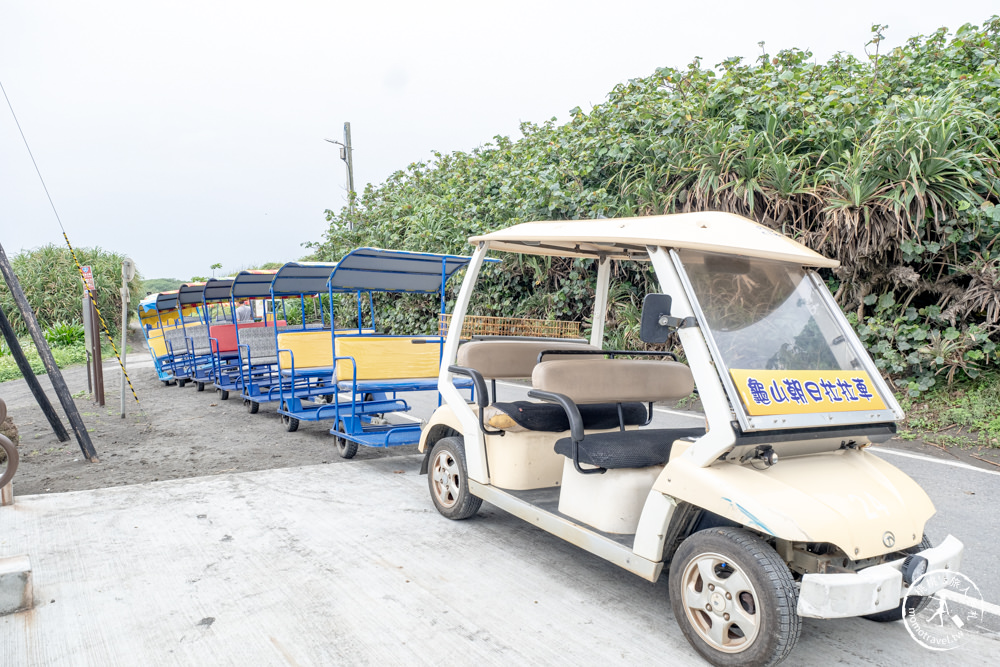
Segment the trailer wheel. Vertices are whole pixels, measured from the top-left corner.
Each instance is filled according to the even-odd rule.
[[[229,391],[227,390],[220,390],[219,395],[220,393],[220,399],[223,400],[228,400],[229,396]]]
[[[903,610],[903,601],[901,600],[899,605],[893,609],[883,611],[863,616],[867,620],[882,623],[902,620],[905,615],[909,614],[911,609],[916,613],[925,607],[930,601],[929,597],[917,596],[906,597],[907,609]],[[919,545],[906,550],[902,553],[910,554],[932,548],[932,543],[925,534]]]
[[[447,437],[437,441],[431,451],[428,481],[431,497],[436,509],[447,518],[460,521],[476,514],[481,507],[482,499],[471,494],[468,485],[468,476],[463,439],[459,437]]]
[[[204,391],[205,385],[205,384],[206,383],[198,381],[200,382],[197,382],[197,391],[200,392]]]
[[[336,435],[336,444],[339,455],[345,459],[350,459],[354,457],[358,450],[358,444],[340,435]],[[346,433],[346,427],[342,421],[337,421],[337,431],[340,433]]]
[[[180,387],[184,387],[188,381],[187,379],[178,379],[177,382],[177,386]]]
[[[298,429],[299,423],[298,419],[286,414],[281,414],[281,421],[287,432],[294,432]],[[281,408],[282,411],[287,411],[288,407],[286,403],[282,401]]]
[[[796,612],[797,594],[791,573],[774,549],[752,533],[742,528],[720,527],[694,533],[682,542],[671,561],[669,576],[669,592],[674,615],[686,639],[705,660],[718,666],[772,665],[786,658],[800,637],[801,619]]]
[[[249,399],[245,399],[244,404],[249,414],[256,414],[259,409],[259,403],[255,401]]]

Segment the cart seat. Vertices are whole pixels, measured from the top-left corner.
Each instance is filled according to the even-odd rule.
[[[702,426],[697,428],[647,429],[588,434],[584,440],[580,441],[578,448],[578,459],[580,463],[607,469],[640,468],[663,465],[668,462],[673,442],[684,437],[695,438],[705,435],[706,431]],[[555,451],[563,456],[572,457],[572,438],[562,438],[555,444]]]
[[[561,432],[569,430],[569,421],[563,408],[556,404],[525,401],[497,402],[485,408],[484,417],[485,421],[490,427],[512,432],[530,431]],[[647,410],[641,402],[622,403],[622,421],[619,420],[618,406],[614,403],[592,404],[578,406],[585,429],[600,430],[618,428],[623,421],[625,426],[639,426],[647,423],[648,419]]]
[[[589,404],[620,403],[624,406],[630,401],[650,402],[679,399],[690,394],[695,389],[690,368],[678,362],[628,359],[588,359],[570,362],[563,360],[543,361],[536,366],[532,374],[533,391],[530,395],[548,400],[559,399],[569,404],[567,408],[551,402],[569,417],[569,407],[576,407],[582,420],[583,411]],[[598,472],[578,468],[582,462],[600,469],[642,468],[664,464],[668,460],[673,442],[680,437],[699,437],[705,433],[704,428],[668,429],[639,429],[583,434],[588,428],[584,422],[574,449],[573,438],[561,438],[556,445],[557,453],[569,457],[580,472]]]

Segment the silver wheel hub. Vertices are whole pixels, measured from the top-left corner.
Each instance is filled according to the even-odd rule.
[[[752,646],[760,630],[761,613],[758,607],[758,596],[753,585],[740,568],[723,555],[712,553],[703,553],[688,562],[682,576],[682,598],[687,621],[701,639],[712,648],[725,653],[738,653]]]
[[[442,451],[437,456],[433,464],[432,475],[435,495],[440,504],[446,507],[451,507],[457,503],[460,486],[459,468],[456,460],[448,451]]]

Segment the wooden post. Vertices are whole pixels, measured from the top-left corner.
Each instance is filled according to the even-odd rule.
[[[85,458],[91,462],[99,462],[98,456],[70,392],[60,371],[56,364],[32,309],[20,285],[2,245],[0,245],[0,270],[25,322],[48,374],[49,378],[67,416]]]
[[[101,330],[95,306],[92,299],[90,299],[90,311],[89,315],[91,319],[92,325],[91,331],[95,333],[92,338],[93,344],[93,358],[94,368],[93,372],[95,392],[95,398],[98,404],[103,407],[105,404],[105,388],[103,374],[103,364],[101,352],[101,340],[99,333]]]
[[[51,404],[33,371],[18,341],[12,326],[0,307],[0,328],[21,373],[28,385],[36,401],[46,417],[60,442],[69,441],[69,436],[58,415]]]

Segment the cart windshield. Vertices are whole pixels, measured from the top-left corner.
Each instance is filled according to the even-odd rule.
[[[858,361],[819,291],[805,270],[795,265],[714,254],[687,252],[680,255],[721,356],[729,368],[765,370],[851,370],[859,367]]]
[[[833,304],[824,286],[803,268],[793,264],[719,254],[683,251],[680,257],[702,312],[702,327],[710,339],[748,415],[766,415],[841,412],[885,409],[885,404],[859,356],[860,345],[853,345],[853,331],[847,329],[842,317],[832,311]]]

